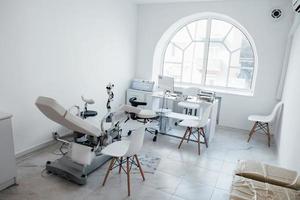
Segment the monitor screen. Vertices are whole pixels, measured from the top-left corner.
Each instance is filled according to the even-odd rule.
[[[164,91],[173,92],[174,90],[174,78],[165,76],[161,76],[161,74],[158,78],[158,88],[164,90]]]

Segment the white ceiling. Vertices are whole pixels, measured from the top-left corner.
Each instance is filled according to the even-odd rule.
[[[138,4],[144,4],[159,3],[167,3],[182,2],[202,2],[217,1],[225,1],[223,0],[131,0],[134,2]]]

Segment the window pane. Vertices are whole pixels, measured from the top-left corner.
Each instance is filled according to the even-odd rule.
[[[241,50],[241,58],[250,59],[254,60],[254,55],[252,47],[249,42],[247,38],[245,36],[242,41]]]
[[[200,84],[202,79],[203,60],[204,58],[204,43],[202,42],[193,42],[184,52],[184,57],[183,70],[182,81],[188,83],[195,83]]]
[[[222,20],[205,18],[200,20],[193,21],[180,29],[170,40],[165,52],[164,57],[163,75],[174,77],[176,83],[189,83],[214,87],[218,87],[244,89],[251,89],[255,60],[253,49],[246,35],[238,28],[232,24]],[[207,35],[208,26],[211,28],[210,34]],[[208,54],[208,58],[204,56]]]
[[[193,22],[187,25],[189,31],[191,35],[193,40],[202,41],[206,38],[206,34],[207,20],[200,20]]]
[[[246,89],[250,89],[251,87],[251,83],[253,74],[253,70],[251,69],[232,68],[231,68],[230,70],[229,77],[228,86],[233,88]]]
[[[186,27],[184,27],[176,33],[172,40],[172,42],[182,49],[185,49],[191,42],[191,38],[188,32]]]
[[[254,66],[254,59],[252,58],[248,58],[244,57],[246,58],[240,57],[242,56],[242,52],[243,51],[239,50],[237,51],[236,51],[232,54],[231,59],[231,64],[229,65],[236,67],[249,68],[253,68]]]
[[[228,35],[225,40],[225,44],[230,51],[233,51],[241,48],[242,46],[242,41],[243,41],[245,37],[243,33],[238,29],[235,27],[233,27],[233,28]]]
[[[225,87],[227,78],[229,59],[229,53],[222,43],[210,43],[209,51],[208,64],[207,69],[206,80],[205,84],[208,86],[221,86]]]
[[[231,56],[231,66],[240,67],[244,67],[253,68],[254,66],[254,57],[253,53],[252,48],[248,41],[244,40],[243,39],[241,49],[233,52]]]
[[[225,37],[232,27],[232,25],[226,22],[218,20],[212,20],[211,29],[211,36],[210,40],[213,41],[222,41]]]
[[[181,63],[182,61],[182,54],[183,56],[182,50],[181,50],[177,47],[171,43],[169,43],[169,44],[166,51],[165,56],[165,62],[174,62]]]
[[[199,84],[203,83],[202,82],[203,69],[199,67],[194,67],[192,73],[192,83]]]
[[[240,67],[240,59],[241,51],[240,50],[233,52],[231,55],[231,62],[230,64],[231,66]]]
[[[173,77],[175,82],[180,82],[181,80],[181,64],[165,63],[164,62],[163,75],[171,77]]]

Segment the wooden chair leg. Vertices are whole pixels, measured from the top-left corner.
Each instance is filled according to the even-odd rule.
[[[115,162],[115,159],[117,158],[112,158],[111,162],[110,163],[109,167],[107,171],[102,185],[104,186],[108,177],[109,174],[112,169]]]
[[[267,131],[268,141],[268,145],[270,148],[271,139],[271,135],[269,127],[269,123],[266,123],[267,127]]]
[[[119,175],[121,172],[122,167],[123,157],[120,158],[119,169]]]
[[[127,170],[126,168],[127,174],[127,182],[128,192],[128,196],[130,196],[130,171],[129,162],[129,158],[128,156],[126,162]]]
[[[255,122],[255,123],[252,128],[249,134],[249,137],[247,142],[249,142],[256,129],[258,122]]]
[[[201,133],[200,135],[200,130],[199,128],[197,132],[198,138],[198,143],[197,141],[198,145],[198,155],[200,155],[200,137]]]
[[[189,132],[188,139],[187,140],[187,144],[190,140],[190,139],[192,132],[192,128]]]
[[[203,136],[206,147],[207,149],[208,147],[208,143],[204,129],[201,127],[200,129],[202,133],[202,137]]]
[[[186,138],[186,136],[190,130],[190,128],[188,127],[185,132],[184,136],[182,138],[180,143],[178,147],[179,150],[183,142]]]
[[[134,155],[135,159],[136,159],[139,170],[143,179],[144,182],[145,180],[144,173],[142,169],[141,165],[137,156],[138,155]]]

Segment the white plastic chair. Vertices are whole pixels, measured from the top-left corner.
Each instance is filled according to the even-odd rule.
[[[268,139],[268,145],[270,148],[271,136],[269,125],[269,123],[273,121],[279,109],[283,104],[283,102],[278,102],[274,108],[271,114],[267,115],[250,115],[248,118],[249,121],[255,122],[254,125],[251,130],[249,135],[248,142],[249,142],[252,136],[256,131],[261,130],[267,135]]]
[[[140,151],[143,145],[144,136],[145,130],[144,132],[145,126],[142,126],[135,130],[132,130],[132,132],[129,138],[129,140],[119,141],[113,143],[109,145],[101,151],[102,154],[107,155],[112,157],[110,164],[103,182],[103,187],[105,184],[107,179],[110,172],[113,168],[118,167],[119,167],[119,173],[121,173],[122,168],[127,175],[128,195],[129,197],[130,195],[130,171],[133,164],[137,166],[139,169],[144,182],[145,179],[144,174],[140,163],[137,155],[139,151]],[[125,162],[126,164],[126,169],[122,166]],[[117,161],[117,165],[115,165],[116,163]],[[124,157],[125,161],[123,159]]]
[[[177,104],[177,105],[185,110],[185,114],[188,114],[193,115],[193,111],[194,112],[196,116],[197,115],[197,111],[199,108],[199,104],[189,102],[185,101],[182,101]],[[194,87],[189,87],[191,88],[187,88],[183,89],[182,95],[185,96],[197,96],[199,92],[199,89]]]
[[[203,103],[206,107],[203,112],[201,118],[198,119],[200,120],[184,120],[178,124],[181,126],[186,127],[188,127],[187,128],[184,135],[181,140],[180,145],[179,143],[178,149],[180,148],[184,140],[187,140],[188,143],[190,140],[191,135],[193,135],[196,139],[195,143],[196,141],[198,144],[198,153],[200,156],[200,139],[201,135],[204,139],[204,142],[206,146],[207,149],[208,147],[208,142],[206,136],[206,134],[204,128],[207,125],[211,111],[212,105],[212,103],[204,102],[206,103]],[[193,129],[196,129],[194,132]]]

